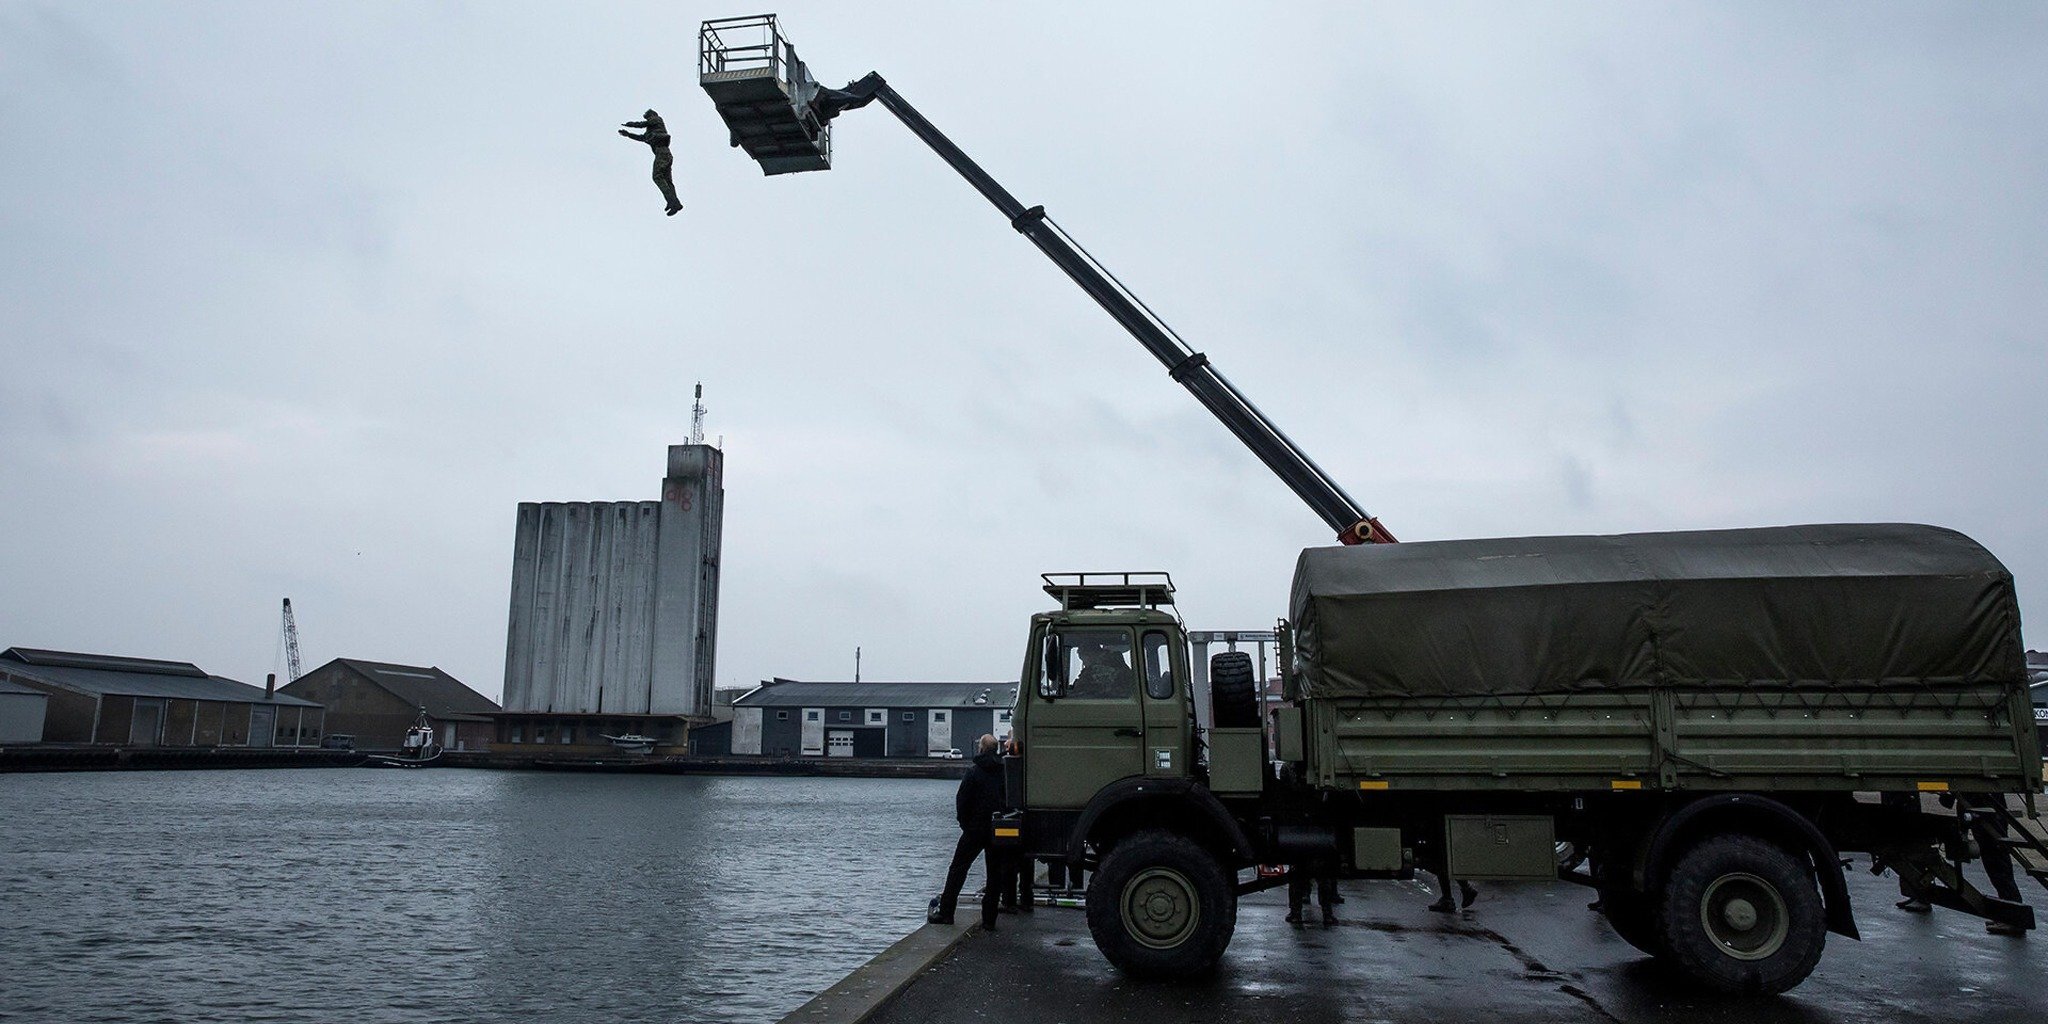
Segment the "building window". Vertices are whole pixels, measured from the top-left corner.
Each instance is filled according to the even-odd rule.
[[[842,710],[838,712],[838,720],[841,722],[852,722],[852,717],[851,712],[846,710]]]
[[[778,710],[776,713],[776,721],[789,721],[789,712],[786,710]]]
[[[521,726],[514,724],[510,730],[510,742],[515,743],[523,743],[523,730]]]
[[[907,722],[915,722],[915,712],[906,711],[902,713],[902,721]]]

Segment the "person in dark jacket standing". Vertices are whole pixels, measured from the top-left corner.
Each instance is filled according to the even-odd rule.
[[[956,795],[956,817],[962,832],[955,849],[942,892],[929,909],[928,920],[932,923],[951,924],[965,877],[976,857],[983,857],[986,877],[982,903],[982,923],[985,930],[995,929],[998,899],[1006,878],[998,863],[999,856],[991,847],[992,832],[991,819],[1004,806],[1004,785],[1002,763],[993,735],[984,735],[979,740],[972,768],[962,780]]]

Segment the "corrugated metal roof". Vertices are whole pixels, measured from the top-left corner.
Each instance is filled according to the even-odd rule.
[[[415,707],[425,707],[430,717],[442,720],[473,721],[491,721],[487,716],[502,710],[497,704],[436,667],[421,667],[353,659],[334,659]]]
[[[1007,708],[1014,704],[1017,688],[1015,683],[901,682],[801,681],[776,678],[765,682],[758,688],[734,701],[735,707],[760,707],[771,706],[907,708],[928,707],[984,707]]]
[[[37,666],[79,668],[205,678],[207,674],[192,663],[152,659],[146,659],[16,647],[8,649],[5,653],[10,659]]]
[[[7,661],[9,673],[86,693],[250,703],[266,703],[263,689],[223,677],[207,675],[188,663],[112,657],[11,647],[0,654],[0,661]],[[322,707],[318,703],[278,693],[266,702],[287,706]]]

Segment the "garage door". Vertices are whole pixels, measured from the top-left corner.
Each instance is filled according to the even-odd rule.
[[[854,753],[854,733],[850,730],[829,730],[826,735],[826,752],[828,757],[852,757]]]

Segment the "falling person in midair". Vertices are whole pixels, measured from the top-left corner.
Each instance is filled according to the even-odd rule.
[[[664,121],[653,109],[644,111],[643,120],[624,123],[618,134],[627,138],[645,143],[653,150],[654,156],[652,177],[666,201],[665,213],[671,217],[683,208],[678,198],[672,178],[673,157],[670,151],[670,137],[666,130]],[[627,128],[641,128],[645,131],[640,134],[631,133]]]

